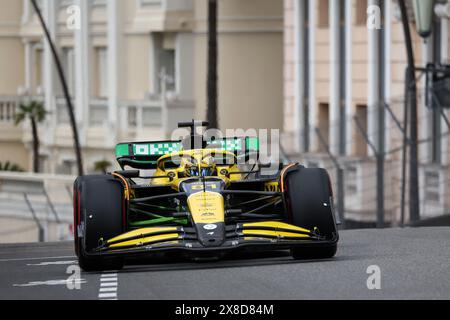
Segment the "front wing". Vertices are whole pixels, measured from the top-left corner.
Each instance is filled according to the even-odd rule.
[[[319,230],[309,230],[281,222],[270,221],[266,222],[242,223],[226,226],[226,238],[219,246],[205,247],[198,241],[195,228],[169,226],[137,229],[108,240],[101,239],[101,245],[92,252],[87,253],[88,256],[105,256],[128,255],[174,251],[186,252],[194,255],[204,253],[211,253],[235,251],[242,249],[260,249],[264,250],[281,249],[288,249],[296,247],[325,247],[335,245],[338,240],[337,234],[334,239],[326,239],[320,235]]]

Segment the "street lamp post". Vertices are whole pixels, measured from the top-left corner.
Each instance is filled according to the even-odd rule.
[[[410,221],[414,222],[420,220],[419,203],[419,189],[418,166],[418,143],[417,98],[417,88],[415,76],[415,68],[414,55],[406,5],[404,0],[398,0],[401,13],[406,48],[408,65],[406,73],[405,114],[409,111],[410,129],[410,160],[409,175],[410,183],[409,187],[410,217]],[[417,31],[420,36],[424,38],[428,37],[431,33],[432,18],[435,0],[413,0],[413,5],[416,21]],[[403,157],[406,158],[405,147]],[[402,202],[402,212],[404,206]]]
[[[413,5],[416,24],[416,28],[417,32],[422,38],[426,38],[430,36],[433,22],[433,15],[435,0],[413,0]]]
[[[217,71],[218,65],[218,50],[217,27],[218,4],[217,0],[208,0],[208,66],[207,89],[207,119],[209,123],[209,128],[218,129],[218,89],[217,85],[218,79]]]

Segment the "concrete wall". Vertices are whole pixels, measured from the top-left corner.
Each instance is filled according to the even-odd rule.
[[[12,0],[0,0],[0,8],[9,8],[6,10],[0,10],[0,91],[0,95],[15,95],[17,92],[17,87],[24,83],[24,53],[22,41],[19,35],[20,27],[20,22],[22,11],[22,1]]]
[[[28,170],[31,164],[31,160],[30,160],[28,151],[22,142],[14,142],[2,141],[0,144],[0,162],[4,164],[5,162],[9,161],[10,163],[19,165],[23,170]]]
[[[245,1],[229,0],[219,2],[219,115],[221,128],[283,128],[283,91],[282,87],[283,67],[283,35],[282,31],[283,17],[283,2],[268,0],[249,0]],[[207,97],[206,96],[207,66],[206,1],[197,0],[195,4],[196,34],[195,44],[196,70],[195,78],[196,88],[197,118],[206,118]]]

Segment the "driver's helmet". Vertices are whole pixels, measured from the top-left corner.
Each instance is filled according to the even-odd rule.
[[[204,176],[211,176],[215,174],[216,170],[216,165],[215,161],[213,157],[209,155],[203,158],[200,165],[201,169],[201,175]]]
[[[201,160],[200,165],[198,162],[195,158],[185,159],[185,175],[189,177],[210,176],[214,175],[216,171],[216,167],[215,162],[213,157],[209,156],[207,156]]]
[[[194,158],[185,158],[183,159],[184,161],[185,175],[189,177],[195,177],[199,176],[199,166],[196,159]]]

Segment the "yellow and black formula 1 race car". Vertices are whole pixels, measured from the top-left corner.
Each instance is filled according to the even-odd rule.
[[[329,176],[324,169],[309,169],[297,164],[279,165],[270,176],[263,175],[261,170],[268,166],[257,161],[247,170],[243,164],[252,155],[259,155],[259,140],[255,138],[228,138],[211,141],[196,133],[197,127],[208,123],[192,121],[179,126],[191,128],[191,135],[181,141],[125,143],[116,146],[116,158],[122,170],[110,174],[79,177],[74,184],[74,207],[75,247],[81,268],[87,271],[114,269],[122,268],[126,257],[165,252],[175,252],[199,259],[220,258],[228,252],[239,250],[257,250],[290,249],[295,259],[320,259],[333,257],[337,251],[338,234],[333,211],[332,191]],[[201,148],[191,147],[198,145],[200,140]]]

